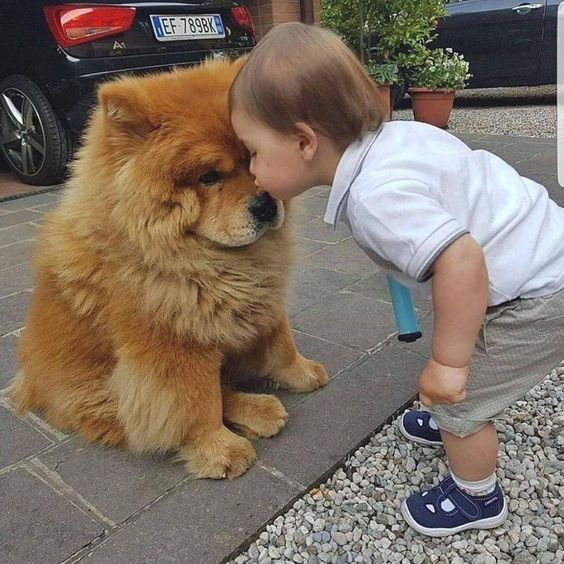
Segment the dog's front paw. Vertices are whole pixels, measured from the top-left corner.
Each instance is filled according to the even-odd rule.
[[[251,444],[247,439],[236,434],[222,426],[221,429],[200,435],[198,439],[184,446],[179,449],[178,458],[186,464],[189,472],[198,478],[212,478],[217,479],[226,478],[233,479],[245,473],[255,460],[256,454]]]
[[[224,403],[224,419],[243,435],[252,440],[262,437],[272,437],[281,431],[287,420],[288,414],[279,399],[272,395],[266,394],[251,394],[240,392],[235,392],[228,404]]]
[[[296,361],[290,367],[280,370],[273,378],[283,387],[291,391],[301,393],[310,392],[324,386],[328,383],[328,376],[324,366],[320,363],[309,360],[298,354]]]

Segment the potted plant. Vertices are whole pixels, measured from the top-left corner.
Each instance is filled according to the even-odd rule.
[[[415,51],[419,50],[435,38],[438,20],[448,15],[444,0],[321,0],[321,18],[324,26],[330,28],[343,38],[358,55],[361,61],[376,61],[380,64],[392,63],[398,65],[398,79],[392,84],[391,92],[394,102],[401,101],[409,84],[404,62]]]
[[[398,66],[394,63],[383,63],[379,64],[371,61],[366,67],[368,73],[377,85],[380,93],[386,105],[388,112],[388,120],[392,120],[391,86],[397,83],[399,75],[398,72]]]
[[[423,54],[424,58],[419,65],[410,66],[409,81],[412,86],[408,91],[412,99],[412,105],[415,120],[425,122],[442,128],[446,127],[452,110],[456,90],[463,89],[471,76],[468,71],[469,65],[460,54],[453,52],[450,48],[428,50],[424,48],[427,52]]]

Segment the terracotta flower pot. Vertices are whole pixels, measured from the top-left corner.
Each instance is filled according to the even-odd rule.
[[[409,88],[408,91],[412,99],[412,107],[415,120],[431,124],[443,128],[447,125],[453,106],[454,99],[456,91],[451,89],[447,90],[432,90],[424,88]]]
[[[391,121],[392,117],[391,91],[390,85],[388,84],[383,85],[377,84],[378,91],[387,109],[385,120]]]

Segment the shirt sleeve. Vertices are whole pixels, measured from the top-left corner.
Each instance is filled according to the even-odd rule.
[[[391,181],[374,187],[369,186],[369,179],[365,177],[362,181],[363,185],[351,188],[349,218],[354,237],[360,245],[373,251],[419,282],[424,282],[430,278],[429,270],[433,263],[444,250],[458,238],[469,232],[431,193],[427,185],[418,180],[404,179]]]

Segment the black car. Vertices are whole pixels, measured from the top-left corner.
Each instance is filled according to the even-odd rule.
[[[449,16],[439,22],[437,47],[450,47],[455,51],[462,54],[470,64],[470,71],[473,75],[468,87],[529,86],[556,83],[556,40],[558,0],[539,0],[528,2],[517,0],[449,0],[447,7]]]
[[[8,165],[19,178],[30,184],[52,184],[61,180],[95,98],[96,85],[120,73],[148,73],[198,63],[208,57],[242,54],[251,49],[255,42],[251,17],[246,7],[238,2],[211,0],[157,0],[145,1],[119,0],[74,0],[71,4],[48,0],[0,0],[0,150]]]

